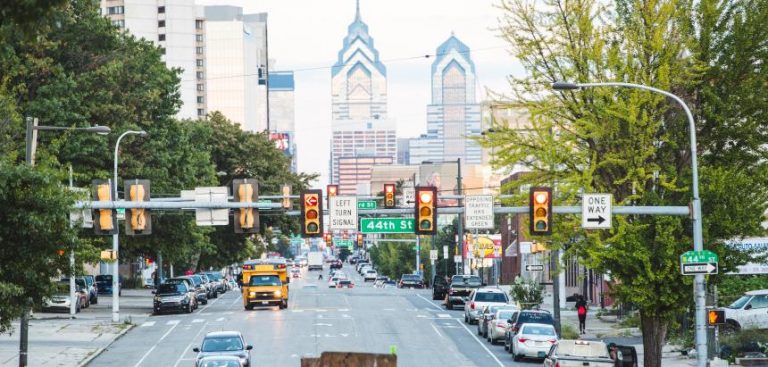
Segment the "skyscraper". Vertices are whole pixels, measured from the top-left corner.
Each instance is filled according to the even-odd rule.
[[[425,161],[455,160],[460,157],[464,164],[481,164],[482,152],[480,146],[469,137],[479,136],[481,132],[481,109],[476,99],[475,82],[475,67],[470,55],[470,49],[453,34],[437,48],[435,60],[431,66],[432,86],[432,101],[427,107],[427,133],[416,139],[410,141],[409,164],[418,164]]]
[[[370,179],[370,167],[381,162],[395,162],[397,149],[395,122],[387,118],[387,91],[386,68],[380,60],[378,51],[374,48],[374,41],[368,32],[368,26],[362,20],[358,0],[354,20],[349,26],[336,62],[332,68],[332,133],[330,165],[330,181],[339,184],[339,194],[355,194],[358,183],[368,183]],[[356,160],[355,169],[340,170],[339,161],[343,156],[348,161],[353,158],[376,157],[376,159]]]

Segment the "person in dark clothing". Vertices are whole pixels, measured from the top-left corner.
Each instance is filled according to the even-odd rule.
[[[579,326],[580,334],[585,334],[585,324],[587,313],[587,303],[583,296],[579,296],[579,297],[575,305],[579,321]]]

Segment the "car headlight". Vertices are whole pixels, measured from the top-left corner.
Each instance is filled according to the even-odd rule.
[[[277,298],[278,297],[282,296],[282,292],[279,290],[275,291],[274,290],[274,294]]]
[[[250,297],[254,297],[256,296],[256,292],[250,292],[249,295]]]
[[[154,301],[159,302],[163,301],[162,300],[162,298],[158,296],[155,296],[154,299]]]

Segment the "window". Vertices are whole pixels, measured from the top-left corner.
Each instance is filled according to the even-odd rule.
[[[197,112],[198,116],[205,116],[205,112],[204,109],[197,109]]]
[[[124,28],[125,26],[125,21],[121,19],[122,20],[112,20],[111,22],[113,26],[120,28]]]
[[[204,73],[202,72],[198,72],[196,73],[196,77],[199,81],[200,80],[204,79]]]
[[[203,47],[196,47],[196,54],[200,55],[203,54]]]
[[[202,59],[197,59],[196,61],[196,65],[199,67],[203,67],[204,65],[204,60]]]
[[[158,23],[158,27],[161,28],[166,26],[165,21],[166,20],[159,20]]]
[[[114,6],[112,7],[107,7],[107,14],[111,15],[116,14],[124,14],[124,6]]]
[[[158,13],[163,14],[161,13],[165,13],[165,6],[159,6],[158,9]]]
[[[204,97],[202,96],[197,96],[197,103],[200,104],[204,103]]]
[[[166,49],[164,47],[160,47],[159,50],[161,55],[165,55],[166,53]]]
[[[204,85],[202,84],[197,84],[197,91],[204,91]]]
[[[158,36],[158,40],[161,41],[165,41],[166,39],[166,35],[164,34],[159,34]]]
[[[507,302],[506,294],[502,293],[488,293],[482,292],[475,295],[474,301],[479,302]]]
[[[197,34],[196,37],[196,41],[199,42],[203,42],[203,35],[201,34]]]
[[[195,25],[197,30],[198,29],[203,29],[203,20],[196,20]]]
[[[768,307],[768,295],[756,295],[752,300],[750,303],[753,309],[759,309]]]
[[[250,278],[249,285],[252,286],[281,286],[282,284],[278,276],[272,275],[265,275],[263,276],[254,276]]]

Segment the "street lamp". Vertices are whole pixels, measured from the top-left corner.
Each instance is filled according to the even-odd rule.
[[[119,322],[119,295],[120,291],[119,278],[119,259],[118,251],[119,247],[118,232],[113,235],[113,252],[115,257],[115,261],[113,269],[112,290],[112,322]],[[121,140],[128,135],[135,135],[146,136],[147,132],[140,130],[128,130],[121,134],[116,141],[114,152],[114,170],[113,183],[114,191],[113,200],[117,201],[118,199],[117,170],[118,166],[118,151]]]
[[[696,129],[694,119],[690,110],[684,101],[679,97],[666,91],[648,86],[638,84],[619,82],[585,83],[576,83],[559,81],[552,84],[552,88],[556,90],[572,90],[599,87],[622,87],[640,89],[658,93],[675,100],[684,110],[688,119],[689,125],[692,177],[692,210],[693,232],[694,251],[703,251],[702,217],[699,193],[696,135]],[[705,296],[704,279],[704,274],[696,274],[694,280],[694,292],[696,308],[695,315],[696,328],[695,333],[697,356],[697,366],[705,367],[707,363],[707,351]]]

